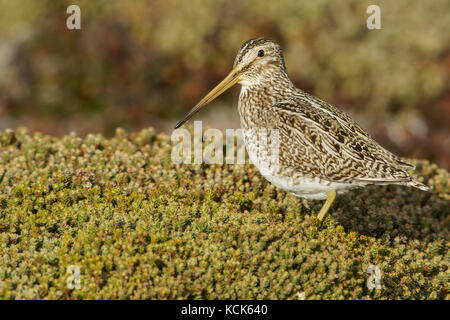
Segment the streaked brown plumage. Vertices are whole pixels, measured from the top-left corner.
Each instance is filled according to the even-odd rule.
[[[319,220],[322,221],[336,195],[354,188],[370,184],[397,184],[416,187],[423,190],[429,190],[426,186],[412,178],[407,171],[415,167],[382,147],[354,121],[344,113],[322,100],[296,88],[288,77],[281,48],[277,43],[265,38],[251,39],[244,43],[235,60],[232,72],[188,113],[175,127],[179,127],[201,108],[234,84],[239,82],[242,86],[238,108],[247,150],[251,160],[258,168],[264,177],[277,186],[300,197],[315,199],[328,199],[319,214]],[[276,165],[268,159],[274,154],[273,144],[268,143],[273,137],[274,131],[277,135],[277,153]]]

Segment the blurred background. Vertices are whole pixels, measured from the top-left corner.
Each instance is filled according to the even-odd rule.
[[[277,40],[284,49],[287,68],[292,80],[298,87],[335,105],[353,117],[384,146],[404,157],[426,158],[450,169],[450,3],[446,0],[419,1],[401,0],[376,2],[381,8],[381,30],[369,30],[366,26],[366,9],[373,1],[292,0],[286,1],[167,0],[162,1],[68,1],[0,0],[0,130],[25,126],[31,130],[59,136],[74,131],[82,136],[90,132],[111,136],[119,125],[131,132],[151,125],[158,131],[170,133],[177,120],[230,71],[236,54],[242,43],[250,38],[264,36]],[[234,87],[196,117],[211,126],[221,128],[238,128],[237,100],[239,89]],[[81,30],[68,30],[66,26],[66,7],[75,3],[81,7]]]

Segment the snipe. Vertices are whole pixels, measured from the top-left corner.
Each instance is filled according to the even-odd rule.
[[[416,187],[428,191],[428,187],[412,178],[407,171],[415,167],[385,149],[348,116],[333,106],[318,98],[296,88],[288,77],[281,48],[278,44],[271,40],[263,38],[249,40],[243,44],[235,60],[233,69],[227,77],[213,89],[195,106],[186,115],[174,128],[178,128],[203,107],[236,83],[242,84],[238,108],[247,151],[251,160],[265,178],[278,187],[299,197],[326,200],[318,215],[319,222],[322,222],[337,194],[345,192],[353,188],[373,184],[396,184]]]

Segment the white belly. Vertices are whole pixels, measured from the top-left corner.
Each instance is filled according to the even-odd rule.
[[[266,159],[262,161],[265,157],[261,157],[261,147],[251,143],[247,143],[247,141],[252,139],[245,139],[246,143],[246,147],[250,160],[258,169],[262,176],[278,188],[291,193],[298,197],[301,197],[316,200],[326,199],[328,191],[335,190],[338,194],[346,192],[351,189],[365,185],[365,183],[357,184],[353,184],[327,181],[317,178],[311,178],[302,176],[300,173],[284,168],[280,168],[272,161]]]
[[[298,197],[306,198],[316,200],[322,200],[327,198],[327,193],[332,190],[334,190],[338,193],[343,193],[359,186],[356,185],[343,183],[328,182],[315,178],[301,177],[297,176],[296,178],[283,176],[266,175],[260,171],[263,176],[270,182],[277,187],[283,190],[291,193]]]

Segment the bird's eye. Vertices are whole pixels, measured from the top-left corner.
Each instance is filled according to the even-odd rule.
[[[258,57],[263,57],[265,53],[264,50],[259,50],[258,55]]]

